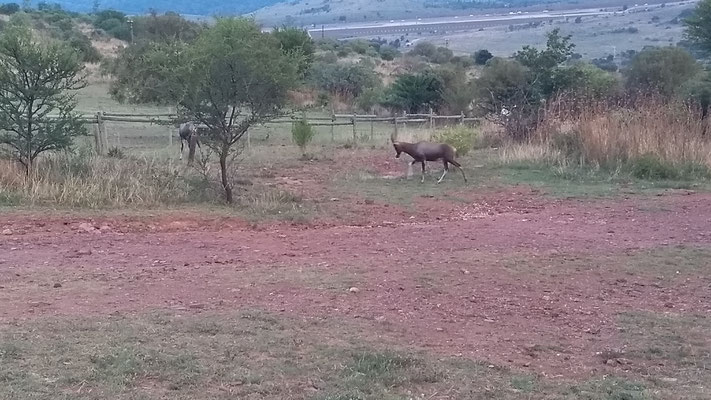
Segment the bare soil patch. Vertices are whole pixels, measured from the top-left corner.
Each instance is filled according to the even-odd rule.
[[[604,363],[599,353],[624,347],[617,325],[618,314],[628,312],[707,314],[711,311],[711,280],[702,261],[699,268],[676,268],[680,258],[673,258],[669,270],[644,270],[645,260],[667,257],[664,248],[680,252],[702,249],[690,258],[704,257],[711,243],[711,194],[696,194],[592,201],[543,198],[529,189],[512,188],[480,194],[462,193],[466,200],[451,202],[421,198],[410,208],[364,202],[354,197],[332,202],[357,210],[358,224],[350,225],[327,219],[310,225],[272,223],[253,227],[237,218],[171,214],[161,216],[86,218],[24,214],[0,216],[0,321],[6,324],[52,316],[129,315],[160,309],[197,313],[257,308],[287,315],[362,322],[370,335],[385,337],[437,353],[515,366],[548,376],[567,377],[586,376],[619,368]]]

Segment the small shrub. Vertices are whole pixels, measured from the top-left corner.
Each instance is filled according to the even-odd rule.
[[[305,155],[306,147],[311,141],[315,133],[314,131],[305,118],[301,120],[296,122],[295,122],[292,128],[292,138],[294,142],[300,149],[303,155],[304,153]]]
[[[107,156],[113,158],[121,159],[125,158],[125,153],[120,148],[116,147],[112,147],[107,151]]]
[[[493,58],[493,55],[488,50],[484,49],[477,51],[474,55],[474,60],[477,65],[485,65],[489,60]]]
[[[680,165],[676,165],[664,160],[653,154],[646,154],[630,161],[630,171],[635,178],[649,180],[691,180],[708,178],[711,174],[711,172],[708,167],[702,164],[691,162],[687,162]]]
[[[580,159],[584,152],[583,143],[580,137],[577,133],[561,133],[553,136],[551,144],[554,149],[558,151],[567,159],[572,161]]]
[[[676,179],[679,175],[679,171],[674,166],[669,163],[665,162],[658,157],[652,154],[647,154],[630,161],[630,167],[632,175],[638,179],[655,180]]]
[[[440,131],[434,136],[433,140],[437,142],[448,144],[456,148],[457,154],[459,156],[463,156],[469,153],[469,151],[473,148],[478,135],[478,133],[474,128],[462,125],[453,127]]]
[[[386,61],[392,61],[392,60],[400,55],[400,53],[397,49],[393,47],[388,45],[385,45],[380,47],[379,53],[381,58],[382,59]]]

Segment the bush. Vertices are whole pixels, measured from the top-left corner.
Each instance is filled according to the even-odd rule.
[[[380,46],[380,48],[379,53],[381,58],[386,61],[392,61],[392,60],[400,55],[400,52],[395,48],[391,46],[387,45],[382,45],[384,46]]]
[[[355,40],[351,42],[350,41],[349,46],[352,50],[358,54],[363,55],[365,55],[368,50],[371,46],[370,45],[367,41],[363,40]]]
[[[466,69],[471,67],[476,63],[473,59],[469,57],[464,57],[456,56],[451,58],[450,62],[455,65],[459,66]]]
[[[679,172],[674,166],[662,160],[657,156],[652,154],[647,154],[635,159],[630,162],[630,169],[633,176],[639,179],[654,180],[667,180],[679,178]]]
[[[433,140],[437,142],[449,144],[455,148],[458,156],[465,156],[474,147],[478,134],[477,130],[471,127],[463,125],[452,127],[439,131],[434,135]]]
[[[19,179],[25,173],[11,165],[4,165],[0,170],[0,192],[9,193],[22,199],[22,205],[50,205],[72,207],[97,208],[136,206],[149,208],[192,201],[198,196],[203,196],[202,191],[191,185],[180,173],[183,167],[164,160],[150,159],[133,159],[103,158],[92,155],[90,148],[71,153],[52,155],[39,161],[30,179]]]
[[[304,117],[302,120],[295,122],[292,128],[292,138],[294,142],[300,149],[303,155],[305,154],[306,146],[311,142],[313,138],[315,133],[313,129]]]
[[[551,145],[555,150],[560,151],[563,156],[568,160],[580,160],[583,155],[583,148],[584,144],[581,139],[580,135],[575,132],[558,133],[552,137]]]
[[[372,109],[383,101],[384,96],[383,89],[380,87],[366,89],[358,98],[356,103],[358,108],[363,111],[367,113],[371,112]]]
[[[430,58],[430,61],[437,64],[443,64],[447,63],[451,60],[453,56],[453,51],[445,47],[438,47],[433,57]]]
[[[476,52],[475,53],[473,57],[476,64],[479,65],[485,65],[489,60],[493,58],[493,56],[488,50],[484,49],[483,49]]]
[[[625,107],[621,108],[616,101],[597,100],[573,96],[552,100],[536,133],[535,139],[565,157],[568,162],[596,167],[611,168],[627,167],[634,176],[649,179],[672,179],[685,176],[705,177],[711,164],[711,141],[704,135],[706,122],[701,120],[700,113],[679,100],[654,96],[626,99]]]
[[[666,96],[673,94],[687,81],[697,75],[701,68],[694,58],[686,50],[676,47],[664,47],[647,49],[640,52],[635,56],[625,73],[628,88],[639,91],[655,91]]]
[[[317,88],[329,92],[347,96],[358,97],[365,90],[369,88],[376,87],[380,82],[378,76],[373,70],[363,63],[354,64],[350,63],[329,63],[317,62],[312,67],[307,78],[312,85]]]
[[[425,41],[421,41],[416,44],[413,49],[410,53],[414,55],[418,55],[428,59],[432,59],[435,55],[437,51],[437,47],[433,44]]]
[[[112,147],[108,149],[107,156],[113,158],[121,159],[125,158],[125,153],[120,148],[116,147]]]
[[[76,32],[71,34],[67,40],[72,47],[79,53],[81,57],[84,62],[93,63],[97,63],[101,61],[102,57],[99,51],[94,47],[89,39],[85,36],[78,32]]]

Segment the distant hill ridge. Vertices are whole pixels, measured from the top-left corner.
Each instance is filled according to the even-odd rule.
[[[144,14],[153,9],[159,12],[173,11],[181,14],[202,16],[248,14],[272,6],[287,7],[297,15],[316,13],[320,10],[324,9],[328,11],[375,12],[381,10],[391,3],[397,3],[399,7],[404,7],[401,12],[410,8],[439,7],[458,9],[481,6],[505,5],[504,4],[528,6],[536,4],[555,2],[559,0],[231,0],[120,0],[43,0],[47,3],[55,3],[61,5],[64,9],[77,12],[91,12],[97,4],[99,9],[112,9],[131,14]],[[0,0],[0,2],[16,2],[21,4],[22,0]],[[42,1],[30,0],[34,7]],[[270,15],[270,9],[262,10]]]
[[[157,12],[174,11],[182,14],[199,15],[212,15],[219,14],[223,15],[244,14],[285,1],[286,0],[235,0],[231,1],[205,0],[153,0],[149,1],[143,0],[98,0],[99,9],[114,9],[128,13],[143,14],[154,8]],[[57,3],[67,10],[79,12],[90,12],[95,6],[95,0],[48,0],[47,3]],[[39,2],[35,0],[31,3],[36,6]],[[3,2],[10,2],[13,0],[6,0]],[[18,4],[22,2],[16,0]]]

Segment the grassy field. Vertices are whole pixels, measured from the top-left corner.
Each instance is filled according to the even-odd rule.
[[[309,317],[251,309],[219,312],[185,308],[181,311],[167,310],[106,316],[44,317],[0,325],[0,396],[4,399],[217,399],[247,398],[254,399],[370,400],[393,399],[576,399],[599,400],[708,399],[711,355],[707,332],[711,325],[707,316],[699,314],[663,313],[630,310],[614,314],[614,329],[619,332],[619,350],[604,350],[594,356],[608,372],[587,377],[554,377],[521,368],[458,356],[437,354],[401,340],[398,327],[375,321]],[[674,273],[676,281],[697,276],[708,268],[708,249],[677,248],[586,259],[565,254],[552,259],[500,260],[502,265],[522,279],[549,279],[547,272],[575,276],[590,271],[611,272],[623,267],[629,279],[655,278],[688,264],[693,266]],[[335,295],[351,283],[345,277],[354,271],[298,274],[303,290],[328,290]],[[526,347],[534,362],[548,352],[572,355],[571,350],[556,342]],[[271,286],[292,275],[261,273],[250,276],[250,284]],[[442,283],[433,270],[426,282],[427,291],[443,290]],[[674,279],[663,279],[661,285],[674,288]],[[369,273],[363,270],[355,280],[365,280]],[[424,283],[421,271],[417,282]]]
[[[252,148],[242,153],[235,173],[239,199],[233,207],[221,204],[218,184],[200,174],[215,176],[214,164],[207,163],[203,172],[179,160],[177,139],[170,145],[167,126],[108,124],[110,145],[120,147],[124,157],[91,157],[88,139],[76,153],[51,158],[32,185],[0,192],[0,305],[0,399],[183,399],[436,400],[459,399],[644,400],[709,399],[711,351],[709,311],[708,179],[648,180],[635,178],[626,170],[560,168],[524,157],[507,161],[504,148],[478,148],[461,159],[470,182],[465,184],[455,170],[438,186],[439,164],[430,164],[426,184],[404,178],[407,159],[396,160],[389,142],[392,125],[380,124],[357,124],[358,145],[352,145],[352,128],[320,129],[306,159],[290,141],[288,124],[255,128]],[[91,86],[82,93],[81,111],[163,112],[157,108],[134,108],[112,102],[102,86]],[[419,124],[400,128],[401,139],[429,138],[428,128]],[[10,164],[0,168],[0,184],[17,186]]]
[[[254,310],[228,315],[181,316],[177,314],[157,313],[131,318],[88,318],[68,320],[51,319],[0,330],[0,377],[3,383],[0,393],[4,399],[46,398],[61,399],[147,399],[151,398],[206,399],[251,398],[258,399],[371,400],[469,398],[522,399],[653,399],[656,388],[622,378],[610,377],[581,382],[553,382],[537,376],[491,364],[455,358],[440,358],[393,343],[379,341],[363,333],[366,328],[334,321],[300,320]],[[642,335],[636,331],[630,335],[642,352],[651,348],[655,359],[683,363],[688,359],[665,341],[660,349],[657,342],[666,334],[677,331],[679,321],[650,315],[625,315],[620,318],[624,327],[652,325],[653,329]],[[698,380],[709,376],[697,372],[692,378]]]

